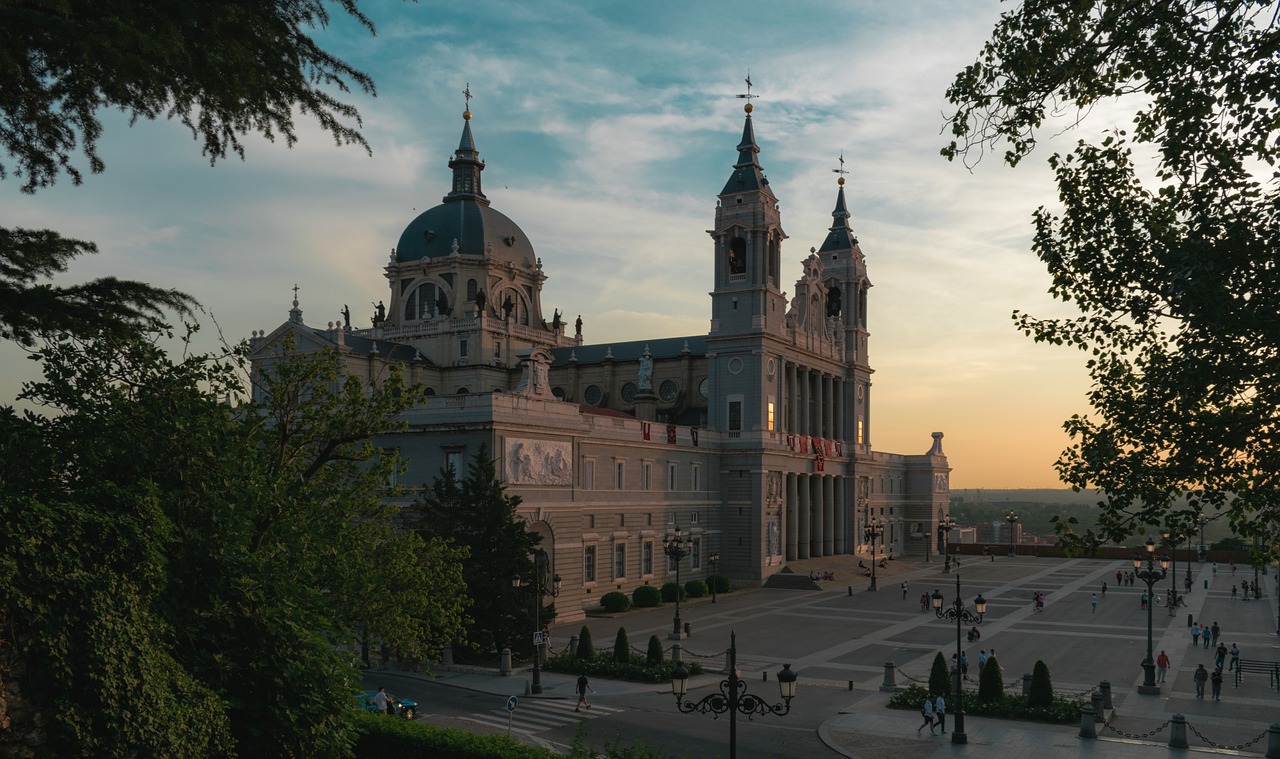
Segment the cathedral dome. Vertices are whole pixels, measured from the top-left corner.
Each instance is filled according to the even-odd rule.
[[[520,227],[508,217],[485,204],[465,199],[455,199],[425,211],[409,223],[400,237],[396,250],[396,261],[401,262],[447,257],[453,254],[456,239],[458,255],[483,256],[487,254],[499,262],[509,262],[522,267],[531,267],[537,262],[532,245]]]

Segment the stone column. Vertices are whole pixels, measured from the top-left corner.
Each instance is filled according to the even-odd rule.
[[[830,476],[820,477],[823,494],[823,556],[830,556],[834,554],[835,521],[834,478]]]
[[[808,478],[808,483],[810,491],[811,513],[811,528],[810,551],[811,557],[819,557],[823,555],[823,513],[824,509],[823,494],[821,485],[822,477],[818,475],[813,475]]]
[[[834,532],[834,550],[837,555],[849,553],[847,541],[849,526],[847,518],[848,512],[848,506],[845,493],[846,478],[842,476],[833,477],[835,519]]]
[[[797,560],[798,518],[798,508],[797,475],[789,472],[786,476],[785,507],[785,517],[784,526],[786,545],[785,554],[786,560],[791,561]]]
[[[798,486],[797,551],[797,559],[802,560],[810,557],[811,515],[810,489],[808,483],[809,475],[797,475]]]

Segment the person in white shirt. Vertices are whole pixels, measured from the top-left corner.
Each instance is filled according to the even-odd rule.
[[[390,700],[385,690],[385,686],[380,686],[373,699],[375,710],[377,714],[386,715],[389,713]]]

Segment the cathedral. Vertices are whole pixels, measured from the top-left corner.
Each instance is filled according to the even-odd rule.
[[[919,455],[874,451],[868,316],[870,282],[863,253],[850,225],[842,177],[838,180],[830,229],[805,232],[821,242],[790,272],[777,198],[762,171],[749,98],[737,158],[715,203],[712,235],[701,254],[711,261],[711,327],[706,334],[621,342],[584,342],[580,316],[572,323],[541,308],[541,290],[557,262],[544,263],[517,223],[492,207],[481,186],[485,164],[476,148],[469,109],[464,114],[460,141],[448,164],[453,179],[442,203],[410,220],[382,268],[390,289],[367,328],[353,328],[349,321],[307,326],[296,298],[284,325],[251,338],[253,365],[273,360],[287,336],[299,350],[339,352],[349,373],[376,384],[393,362],[426,391],[406,418],[407,429],[377,442],[398,450],[409,466],[401,482],[414,487],[430,483],[446,465],[464,474],[469,457],[487,444],[508,493],[522,498],[519,514],[540,536],[553,572],[563,579],[557,606],[560,622],[578,619],[606,593],[674,581],[708,577],[713,569],[739,585],[760,584],[791,562],[816,557],[872,553],[925,557],[939,547],[937,525],[949,511],[948,463],[937,431]],[[663,549],[678,527],[687,556],[677,563]]]

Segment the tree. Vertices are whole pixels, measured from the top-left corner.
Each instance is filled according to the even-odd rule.
[[[646,655],[646,663],[651,666],[659,664],[664,660],[664,648],[659,638],[655,635],[651,635],[648,643]]]
[[[373,80],[322,48],[307,32],[330,25],[329,3],[319,0],[145,4],[67,0],[57,3],[0,3],[0,180],[18,177],[26,194],[52,185],[62,173],[79,185],[85,175],[76,158],[81,151],[91,174],[106,170],[96,146],[104,128],[97,114],[105,109],[122,111],[133,120],[163,117],[181,122],[199,142],[212,164],[232,154],[245,157],[241,135],[253,133],[295,144],[294,110],[312,118],[339,143],[370,148],[359,132],[359,111],[334,95],[355,88],[374,95]],[[157,328],[165,308],[184,316],[196,305],[190,296],[136,282],[106,278],[79,285],[56,286],[44,280],[66,270],[72,258],[97,251],[93,243],[64,238],[53,231],[0,228],[0,337],[33,346],[38,335],[64,330],[84,337],[102,331],[116,334]],[[340,11],[373,33],[373,23],[359,10],[358,0],[337,0]]]
[[[480,654],[494,653],[506,645],[527,656],[533,652],[532,633],[535,629],[534,604],[543,602],[541,598],[531,598],[529,593],[536,593],[538,564],[536,558],[541,537],[515,515],[521,498],[506,495],[505,486],[497,479],[495,466],[487,445],[481,445],[470,463],[466,477],[459,480],[451,468],[444,469],[425,492],[418,509],[422,515],[417,528],[424,536],[451,540],[468,551],[461,569],[473,604],[470,611],[473,621],[467,631],[466,644]],[[543,608],[540,620],[545,624],[554,619],[554,607]],[[520,589],[513,587],[512,576],[521,577]],[[551,578],[543,577],[543,585]]]
[[[346,718],[359,674],[335,645],[365,621],[385,640],[431,654],[462,631],[460,555],[440,542],[425,543],[414,533],[399,530],[386,482],[396,462],[370,445],[373,434],[393,429],[409,394],[395,373],[373,388],[340,373],[339,358],[328,352],[299,357],[283,349],[275,364],[256,373],[258,402],[233,409],[221,399],[241,391],[241,355],[192,356],[174,365],[150,339],[103,337],[87,340],[67,336],[46,343],[39,353],[45,378],[26,387],[21,397],[48,413],[0,413],[0,628],[7,639],[0,675],[28,701],[11,711],[15,732],[28,739],[45,733],[50,754],[76,756],[342,755],[355,738]]]
[[[949,158],[975,159],[989,146],[1005,145],[1004,161],[1014,165],[1031,152],[1046,118],[1081,116],[1098,105],[1116,100],[1134,107],[1131,129],[1116,129],[1092,143],[1081,140],[1069,154],[1051,156],[1061,208],[1036,210],[1033,250],[1053,276],[1050,294],[1080,310],[1075,319],[1041,319],[1015,312],[1017,326],[1038,341],[1071,346],[1088,353],[1090,415],[1075,415],[1063,425],[1073,441],[1056,463],[1060,476],[1075,489],[1097,489],[1103,496],[1098,527],[1068,542],[1086,548],[1102,540],[1121,540],[1152,525],[1188,525],[1199,507],[1215,510],[1243,535],[1259,535],[1280,516],[1280,275],[1275,263],[1274,242],[1280,229],[1280,187],[1273,180],[1280,149],[1280,126],[1274,105],[1280,92],[1280,32],[1272,4],[1231,0],[1178,0],[1161,4],[1089,0],[1071,3],[1031,0],[1003,15],[977,61],[958,75],[946,94],[957,109],[949,120],[954,140],[942,152]]]
[[[1004,697],[1004,687],[1002,671],[995,657],[991,655],[980,669],[979,678],[979,685],[977,697],[980,701],[993,702],[998,701]]]
[[[590,660],[595,658],[595,651],[589,627],[584,625],[581,629],[578,642],[578,646],[575,654],[577,658],[585,660]]]
[[[928,686],[930,693],[942,695],[949,700],[951,696],[951,676],[944,655],[939,651],[935,656],[931,668]]]
[[[619,627],[615,640],[613,652],[613,657],[615,662],[625,664],[631,662],[631,653],[629,639],[626,632],[625,627]]]
[[[1029,705],[1035,707],[1052,707],[1054,697],[1049,669],[1042,660],[1037,660],[1033,669],[1028,698]]]

